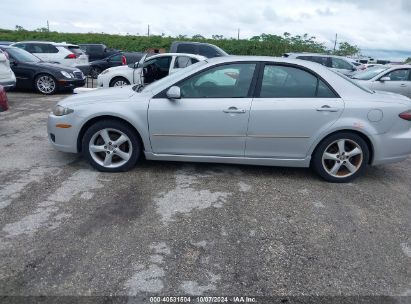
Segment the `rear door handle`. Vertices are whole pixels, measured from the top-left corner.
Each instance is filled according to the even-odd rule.
[[[322,106],[321,108],[317,108],[316,111],[321,112],[337,112],[341,109],[337,108],[334,108],[327,105]]]
[[[406,85],[408,84],[402,84],[399,86],[404,87],[408,86]]]
[[[232,113],[237,114],[242,114],[246,113],[246,110],[242,109],[239,109],[235,107],[230,107],[227,109],[222,111],[225,113],[234,114]]]

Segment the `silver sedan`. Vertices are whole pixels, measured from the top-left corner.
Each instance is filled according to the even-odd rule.
[[[354,74],[352,78],[362,85],[370,89],[391,92],[401,94],[411,98],[411,65],[399,65],[397,66],[376,66],[365,71]]]
[[[387,93],[376,93],[360,86],[351,80],[316,63],[293,59],[262,57],[242,57],[228,56],[203,61],[145,87],[139,85],[120,88],[104,89],[66,98],[58,103],[48,118],[48,132],[51,143],[57,150],[82,154],[97,170],[109,172],[127,171],[135,165],[143,153],[146,159],[157,160],[227,163],[274,166],[312,167],[321,177],[330,182],[348,182],[361,174],[368,165],[378,165],[405,160],[411,152],[411,100],[404,96]]]

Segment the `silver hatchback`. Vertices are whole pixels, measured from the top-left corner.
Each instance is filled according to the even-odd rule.
[[[202,61],[145,87],[139,86],[105,89],[66,98],[57,104],[48,120],[48,130],[50,141],[57,150],[81,154],[99,171],[111,172],[126,171],[134,166],[143,153],[147,159],[158,160],[227,163],[275,166],[311,167],[324,179],[331,182],[347,182],[361,174],[367,166],[402,161],[411,153],[411,100],[401,95],[374,92],[364,88],[342,75],[313,62],[285,58],[228,56]]]

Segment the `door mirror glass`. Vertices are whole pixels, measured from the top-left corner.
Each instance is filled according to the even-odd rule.
[[[384,78],[383,76],[380,80],[381,82],[390,81],[391,81],[391,78],[386,76]]]
[[[173,86],[169,88],[166,94],[168,99],[180,99],[181,97],[181,92],[180,87],[177,86]]]

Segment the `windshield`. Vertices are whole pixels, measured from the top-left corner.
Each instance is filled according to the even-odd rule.
[[[12,47],[14,48],[7,48],[6,51],[12,58],[19,62],[26,62],[33,63],[37,63],[41,61],[39,58],[24,50],[18,48]]]
[[[390,67],[374,67],[367,69],[367,70],[356,73],[352,76],[353,79],[364,80],[369,80],[388,69]]]
[[[330,70],[339,76],[343,78],[352,84],[364,91],[371,94],[375,93],[374,91],[370,90],[367,88],[361,85],[355,81],[344,75],[336,71],[332,70]]]
[[[208,62],[204,60],[205,61],[200,61],[186,68],[178,69],[177,71],[172,74],[157,81],[146,86],[142,91],[151,90],[156,90],[157,88],[161,88],[165,84],[168,82],[173,82],[174,80],[177,81],[181,76],[185,74],[189,74],[190,72],[195,70],[199,67],[206,64]]]

